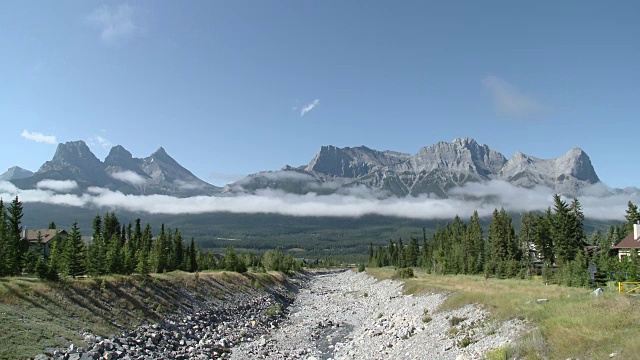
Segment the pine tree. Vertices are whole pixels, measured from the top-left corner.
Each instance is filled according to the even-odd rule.
[[[5,267],[7,275],[19,275],[22,267],[21,260],[26,249],[22,242],[22,231],[21,220],[23,216],[23,209],[22,204],[17,196],[16,196],[6,211],[6,223],[7,228],[5,234]]]
[[[414,267],[418,266],[418,261],[420,252],[418,239],[412,236],[411,235],[407,248],[406,254],[407,262],[407,266],[412,267]]]
[[[189,248],[189,255],[188,270],[189,272],[193,272],[197,271],[198,267],[196,252],[195,241],[193,237],[192,236]]]
[[[10,262],[9,258],[11,257],[10,250],[10,244],[8,240],[8,234],[6,220],[6,209],[3,201],[0,197],[0,277],[9,275],[10,271],[9,266]]]
[[[53,221],[51,221],[48,226],[48,229],[55,229],[57,228],[55,222]]]
[[[628,203],[628,208],[626,211],[625,220],[626,218],[627,222],[624,226],[622,234],[625,236],[633,231],[633,225],[640,222],[640,213],[637,206],[630,201]]]
[[[527,270],[527,274],[531,274],[533,270],[533,257],[531,251],[535,243],[534,239],[535,235],[535,219],[534,215],[529,212],[524,214],[521,219],[520,233],[519,234],[520,246],[522,253],[522,261],[524,266]]]
[[[224,261],[225,265],[225,270],[229,271],[242,272],[247,272],[246,265],[243,260],[237,255],[233,246],[229,246],[226,250],[225,259]]]
[[[483,231],[479,221],[479,216],[476,210],[470,220],[467,230],[468,243],[469,247],[467,250],[467,263],[468,261],[467,271],[472,274],[477,274],[482,272],[484,267],[484,248]]]
[[[551,228],[551,235],[553,243],[555,257],[559,265],[563,265],[571,260],[575,257],[576,251],[574,244],[574,235],[575,221],[566,202],[561,199],[557,193],[554,197],[554,213],[552,217]]]
[[[106,260],[106,264],[107,272],[111,274],[124,274],[124,258],[123,249],[120,244],[120,240],[117,236],[117,234],[113,234],[112,238],[109,242],[109,248],[107,249]]]
[[[157,240],[155,242],[150,257],[150,261],[152,268],[156,273],[160,273],[164,272],[167,268],[167,256],[169,250],[166,237],[164,224],[162,223],[160,233]]]
[[[66,247],[64,251],[65,268],[67,275],[74,277],[85,274],[85,245],[83,241],[77,225],[77,221],[74,221],[68,236],[66,243]]]
[[[407,266],[406,263],[406,257],[404,245],[401,238],[400,238],[398,242],[396,251],[397,253],[397,261],[396,266],[399,268],[404,268]]]
[[[574,198],[571,204],[570,208],[570,212],[572,223],[572,239],[571,237],[572,245],[575,249],[574,251],[577,257],[578,252],[584,248],[586,236],[584,230],[584,223],[585,217],[582,211],[582,207],[578,199]]]
[[[553,243],[551,235],[551,228],[552,216],[551,209],[548,208],[545,215],[537,215],[533,224],[534,229],[533,234],[533,240],[537,253],[538,259],[550,265],[555,264],[555,256],[553,250]]]
[[[92,240],[87,249],[88,256],[87,257],[87,271],[93,275],[105,275],[107,272],[107,251],[106,244],[103,238],[102,220],[99,214],[94,217],[93,224],[93,231]]]
[[[178,229],[176,229],[173,237],[173,241],[172,248],[173,246],[171,265],[174,270],[185,270],[184,255],[184,243],[181,234]]]

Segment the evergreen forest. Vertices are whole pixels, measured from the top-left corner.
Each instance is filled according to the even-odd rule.
[[[43,279],[56,281],[63,277],[95,276],[115,274],[129,275],[134,273],[143,274],[168,272],[176,270],[191,272],[207,270],[221,270],[245,272],[250,268],[259,272],[268,270],[283,271],[299,270],[303,264],[291,256],[278,250],[269,250],[259,256],[252,253],[238,254],[232,245],[227,247],[224,255],[217,255],[210,251],[205,251],[197,247],[193,236],[187,244],[178,229],[165,228],[164,224],[160,225],[159,233],[154,234],[150,223],[143,227],[140,217],[133,223],[122,224],[113,212],[107,212],[103,217],[96,215],[93,221],[91,240],[85,241],[79,228],[77,222],[73,222],[66,236],[52,240],[47,254],[44,250],[39,232],[37,241],[30,243],[25,239],[21,220],[24,214],[22,203],[17,196],[8,206],[0,198],[0,276],[36,275]],[[56,224],[51,222],[48,229],[56,229]]]
[[[568,203],[555,194],[553,207],[549,207],[544,214],[527,213],[522,216],[519,229],[517,233],[512,218],[504,209],[495,209],[486,235],[481,227],[477,210],[467,223],[458,216],[444,226],[439,226],[428,239],[424,228],[421,241],[412,235],[405,244],[401,238],[397,241],[389,240],[388,245],[376,247],[370,243],[369,254],[369,266],[374,267],[392,266],[401,269],[415,267],[420,267],[433,274],[484,274],[488,277],[509,278],[521,278],[542,277],[546,282],[574,286],[602,286],[608,281],[640,281],[640,262],[636,250],[619,260],[616,252],[610,249],[634,229],[632,225],[640,221],[638,207],[629,201],[625,216],[626,222],[621,225],[611,225],[605,234],[597,229],[587,238],[584,229],[584,216],[579,199],[574,199]],[[589,271],[590,265],[594,276]]]

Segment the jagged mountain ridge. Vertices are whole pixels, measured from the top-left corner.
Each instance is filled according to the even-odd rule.
[[[254,192],[260,189],[273,188],[296,193],[317,193],[322,194],[345,191],[360,187],[378,190],[400,197],[411,195],[430,194],[447,198],[449,190],[469,182],[480,182],[492,180],[502,180],[521,187],[532,188],[536,186],[548,187],[561,194],[574,195],[581,189],[600,181],[586,153],[577,147],[556,159],[540,159],[517,152],[509,161],[500,153],[468,137],[461,137],[449,142],[442,141],[422,148],[414,155],[388,151],[376,151],[363,146],[354,148],[340,148],[324,145],[308,165],[295,168],[288,166],[276,172],[263,172],[251,175],[225,188],[225,192],[249,191]]]
[[[528,188],[544,186],[564,195],[574,195],[581,189],[600,182],[586,153],[575,147],[561,157],[554,159],[541,159],[518,152],[508,160],[502,154],[470,138],[462,137],[449,142],[442,141],[422,148],[414,155],[392,151],[378,151],[364,146],[339,148],[334,146],[323,146],[309,164],[297,167],[286,166],[278,171],[264,171],[247,177],[222,189],[202,181],[172,158],[162,147],[146,158],[134,158],[130,152],[120,145],[114,146],[102,163],[82,140],[59,144],[52,159],[44,163],[34,175],[11,181],[22,189],[35,188],[38,182],[46,179],[75,181],[78,185],[76,192],[81,192],[92,186],[107,188],[129,194],[162,194],[181,197],[222,194],[227,196],[269,189],[276,189],[295,194],[315,193],[320,195],[349,193],[367,191],[381,197],[429,194],[447,198],[451,189],[472,182],[502,180],[517,186]]]
[[[162,147],[148,157],[144,158],[134,158],[130,152],[120,145],[113,147],[103,163],[91,151],[84,141],[74,141],[59,144],[52,159],[44,163],[36,173],[29,177],[12,180],[15,185],[23,189],[35,188],[40,181],[48,179],[55,180],[74,180],[78,185],[76,192],[81,192],[92,186],[102,187],[128,194],[138,194],[142,195],[159,194],[183,197],[202,195],[213,195],[220,192],[220,188],[207,183],[198,178],[168,155]]]

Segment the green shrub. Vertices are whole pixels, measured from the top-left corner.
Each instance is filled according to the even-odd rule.
[[[398,269],[395,274],[397,278],[405,279],[410,278],[414,278],[415,276],[412,268],[401,268],[403,269]]]
[[[463,318],[454,316],[449,319],[449,323],[451,326],[455,326],[461,323],[467,319],[468,318],[461,317]]]

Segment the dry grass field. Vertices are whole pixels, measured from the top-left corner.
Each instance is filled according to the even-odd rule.
[[[611,284],[597,297],[591,295],[591,289],[549,285],[537,280],[498,279],[464,275],[456,276],[447,276],[426,274],[418,271],[415,278],[406,280],[404,288],[406,293],[416,294],[433,291],[442,291],[452,293],[439,310],[451,310],[470,303],[480,304],[491,313],[495,319],[506,319],[517,318],[530,320],[532,327],[531,332],[509,348],[497,349],[486,356],[491,359],[523,358],[528,359],[604,359],[615,353],[614,359],[637,359],[640,355],[640,297],[618,294],[616,285]],[[368,273],[380,279],[391,278],[395,272],[391,269],[367,269]],[[538,303],[536,299],[547,299],[550,301]]]

